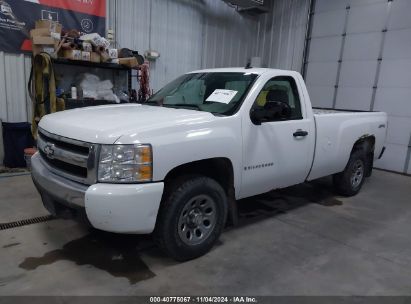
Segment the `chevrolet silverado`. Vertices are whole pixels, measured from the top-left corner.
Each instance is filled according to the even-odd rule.
[[[313,108],[303,79],[298,72],[257,68],[225,68],[196,71],[183,75],[164,87],[143,104],[111,105],[70,110],[47,115],[40,121],[37,142],[39,152],[32,157],[32,177],[46,208],[54,215],[83,214],[91,225],[98,229],[117,233],[144,234],[152,233],[159,246],[172,257],[180,261],[194,258],[206,253],[218,239],[228,219],[235,221],[237,200],[330,175],[339,194],[347,196],[355,195],[360,189],[366,177],[370,176],[374,160],[382,156],[387,127],[387,115],[381,112],[355,112]]]

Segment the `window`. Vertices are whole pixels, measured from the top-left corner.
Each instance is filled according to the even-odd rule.
[[[232,115],[238,109],[257,76],[256,74],[248,73],[226,72],[213,72],[209,73],[193,73],[184,75],[175,80],[167,85],[151,97],[146,104],[159,106],[190,109],[224,115]],[[226,97],[218,98],[218,94],[227,95]]]
[[[295,81],[292,77],[288,76],[281,76],[273,78],[267,82],[258,96],[254,105],[253,108],[264,108],[267,104],[267,102],[282,102],[288,104],[291,109],[291,115],[288,120],[302,119],[301,105],[298,90]]]

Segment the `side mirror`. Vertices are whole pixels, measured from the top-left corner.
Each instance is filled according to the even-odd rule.
[[[287,103],[274,101],[276,102],[267,102],[264,107],[253,108],[250,113],[250,117],[252,122],[256,125],[260,125],[264,122],[273,121],[286,120],[290,118],[292,112],[291,108]]]
[[[261,125],[262,122],[266,121],[265,118],[267,113],[266,112],[264,108],[253,108],[252,110],[251,108],[250,117],[251,121],[256,125]]]

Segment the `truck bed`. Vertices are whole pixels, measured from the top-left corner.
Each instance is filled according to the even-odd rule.
[[[374,113],[374,111],[370,111],[354,110],[342,110],[338,109],[320,108],[313,108],[313,114],[318,115],[332,114],[343,113]]]
[[[375,139],[375,147],[374,156],[377,157],[382,150],[387,128],[387,119],[386,114],[382,112],[362,111],[352,111],[328,109],[313,108],[314,117],[316,129],[316,145],[314,155],[313,165],[308,180],[314,179],[343,171],[351,152],[354,143],[365,136],[373,136]]]

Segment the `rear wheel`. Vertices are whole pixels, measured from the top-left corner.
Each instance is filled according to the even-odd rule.
[[[217,240],[223,230],[227,214],[227,199],[224,189],[214,180],[207,177],[203,177],[197,176],[183,179],[172,187],[164,199],[157,221],[156,229],[154,233],[155,239],[160,248],[173,258],[179,261],[184,261],[198,257],[209,251]]]
[[[367,170],[366,167],[366,156],[363,150],[358,149],[352,152],[350,158],[346,167],[344,171],[333,176],[334,185],[338,193],[345,196],[352,196],[358,193],[362,186],[365,179]]]

